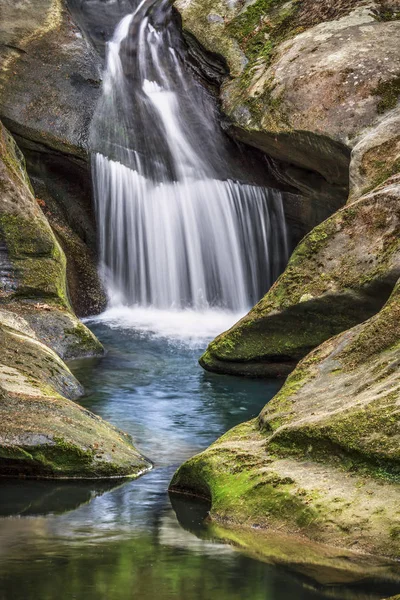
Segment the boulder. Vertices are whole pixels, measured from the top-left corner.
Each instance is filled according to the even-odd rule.
[[[212,501],[211,518],[219,522],[284,531],[304,535],[315,541],[398,559],[400,551],[400,518],[398,504],[400,489],[400,313],[400,280],[388,301],[379,313],[363,323],[328,340],[302,360],[280,391],[263,410],[259,418],[234,428],[209,448],[180,467],[171,482],[171,490],[199,495]]]
[[[286,376],[301,358],[327,339],[369,318],[379,310],[388,298],[400,274],[400,176],[394,176],[376,189],[347,205],[308,234],[295,250],[285,271],[261,301],[237,324],[214,340],[200,360],[202,366],[211,371],[250,376]]]
[[[0,309],[0,345],[2,349],[0,363],[0,477],[69,478],[89,478],[134,477],[151,468],[151,463],[136,450],[130,437],[72,401],[81,395],[83,390],[68,368],[54,351],[38,340],[28,322],[15,313]]]

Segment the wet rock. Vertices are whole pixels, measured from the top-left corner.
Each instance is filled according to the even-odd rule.
[[[27,322],[18,315],[9,311],[0,310],[0,345],[2,349],[0,367],[0,477],[79,478],[103,478],[129,476],[137,476],[152,466],[134,447],[131,438],[73,402],[83,391],[79,383],[56,353],[38,339]]]
[[[211,371],[252,376],[286,376],[309,351],[331,337],[374,315],[386,301],[400,275],[400,176],[395,176],[370,193],[347,205],[307,235],[294,252],[285,271],[262,300],[234,327],[214,340],[200,360],[203,367]]]
[[[304,534],[313,540],[381,555],[398,558],[400,550],[400,523],[398,509],[400,465],[399,408],[400,281],[388,301],[379,313],[365,322],[325,342],[300,362],[281,390],[264,409],[258,419],[234,428],[204,452],[186,463],[177,471],[171,484],[171,490],[188,492],[208,498],[212,501],[211,517],[217,521]]]

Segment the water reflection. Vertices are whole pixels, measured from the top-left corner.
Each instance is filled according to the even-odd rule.
[[[174,500],[178,520],[169,500],[167,488],[176,466],[186,458],[206,446],[222,433],[237,423],[254,416],[277,389],[277,384],[206,375],[197,365],[198,348],[182,344],[171,344],[159,338],[98,323],[92,328],[110,350],[103,359],[77,363],[72,367],[88,389],[83,404],[133,434],[139,447],[155,461],[156,469],[140,478],[108,489],[104,484],[61,482],[2,482],[0,504],[0,600],[134,600],[320,600],[330,597],[353,600],[378,600],[399,591],[400,586],[361,589],[350,587],[318,587],[301,573],[295,574],[248,552],[242,543],[243,552],[235,549],[238,539],[223,545],[219,539],[228,536],[203,524],[208,507],[182,499]]]
[[[121,481],[84,481],[80,482],[64,481],[55,482],[51,481],[19,481],[12,480],[1,482],[0,508],[0,517],[13,516],[35,516],[53,514],[61,514],[75,510],[83,504],[88,503],[96,497],[104,493],[122,485]]]

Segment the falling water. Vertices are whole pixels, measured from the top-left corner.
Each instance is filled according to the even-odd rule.
[[[281,194],[274,190],[236,181],[227,142],[218,124],[216,111],[211,96],[185,66],[185,50],[173,20],[173,12],[166,1],[143,0],[134,13],[122,19],[107,47],[107,63],[102,96],[92,124],[93,165],[100,240],[101,261],[110,293],[115,302],[125,305],[151,306],[160,309],[189,307],[196,310],[216,306],[238,311],[245,309],[259,299],[278,275],[286,259],[286,236]]]

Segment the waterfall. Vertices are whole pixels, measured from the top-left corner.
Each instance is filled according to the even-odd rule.
[[[123,305],[169,309],[221,307],[235,311],[243,311],[260,299],[280,272],[287,258],[286,235],[281,193],[272,189],[241,182],[234,175],[244,168],[241,156],[232,159],[229,141],[220,129],[217,112],[210,94],[186,66],[185,51],[168,1],[143,0],[134,13],[123,18],[107,46],[107,62],[101,98],[92,123],[91,137],[93,174],[100,243],[100,259],[111,298]]]

